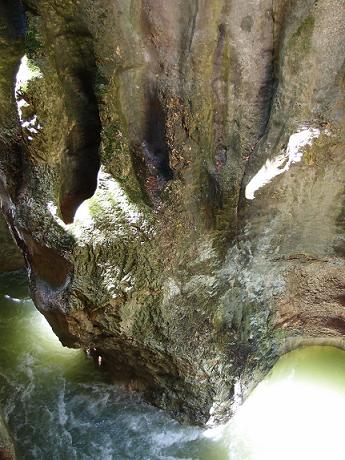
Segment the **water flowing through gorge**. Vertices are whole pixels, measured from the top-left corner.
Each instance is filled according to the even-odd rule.
[[[0,0],[0,460],[274,460],[345,460],[341,418],[345,410],[345,63],[345,0],[175,0]],[[12,273],[25,267],[27,280]]]
[[[226,425],[204,430],[194,427],[182,426],[163,412],[148,405],[122,388],[107,383],[106,378],[81,351],[63,348],[44,319],[28,299],[25,283],[19,278],[2,278],[0,289],[1,320],[0,325],[0,401],[15,442],[18,459],[134,460],[270,460],[343,459],[341,418],[345,408],[345,352],[331,347],[310,347],[294,351],[282,357],[269,375],[256,389],[239,411],[233,420]]]
[[[241,397],[257,386],[283,354],[301,344],[345,346],[345,245],[344,228],[345,184],[345,87],[344,83],[345,35],[345,0],[215,0],[211,2],[158,0],[2,0],[0,4],[0,206],[5,224],[0,229],[0,271],[5,273],[26,265],[31,296],[38,310],[44,314],[63,346],[93,352],[112,381],[117,380],[172,418],[196,426],[206,426],[209,417],[220,423],[228,421]],[[54,382],[63,376],[55,397],[64,411],[50,411],[54,426],[64,425],[60,449],[77,448],[74,402],[77,397],[70,385],[91,386],[94,393],[113,394],[85,356],[52,347],[28,327],[35,336],[23,344],[24,356],[16,350],[5,373],[12,396],[17,380],[32,396],[44,374]],[[113,453],[122,443],[131,442],[131,447],[116,455],[147,458],[156,456],[215,457],[214,448],[223,456],[244,457],[234,446],[234,428],[226,427],[219,441],[214,431],[183,431],[169,421],[179,434],[178,442],[159,448],[168,437],[134,447],[136,436],[124,436],[102,428],[98,441],[84,429],[82,445],[111,446]],[[5,400],[5,406],[13,431],[15,409]],[[8,227],[22,255],[10,244]],[[260,419],[263,434],[273,430]],[[112,408],[109,425],[118,426]],[[10,376],[15,368],[25,381]],[[256,400],[252,398],[245,405],[247,412]],[[151,429],[145,429],[146,437],[155,436]],[[277,401],[285,401],[289,387]],[[5,297],[4,303],[22,306]],[[27,352],[34,343],[40,350]],[[108,420],[101,410],[99,420]]]
[[[225,448],[204,436],[201,430],[193,427],[183,428],[163,412],[148,405],[119,387],[106,383],[104,375],[96,369],[92,361],[87,359],[82,351],[63,348],[44,318],[35,308],[27,296],[25,287],[19,287],[16,282],[11,285],[3,285],[1,289],[0,354],[0,399],[14,437],[19,459],[73,459],[82,460],[133,459],[137,460],[182,459],[193,458],[221,460],[227,458]]]

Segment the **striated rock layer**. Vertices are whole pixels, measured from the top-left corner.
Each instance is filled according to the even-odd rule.
[[[345,147],[345,5],[343,0],[110,0],[28,0],[23,2],[2,0],[0,8],[0,181],[2,209],[26,260],[33,299],[65,345],[86,348],[119,380],[144,393],[148,400],[198,423],[230,413],[232,405],[269,370],[279,355],[302,344],[325,343],[342,346],[345,327],[344,197]]]

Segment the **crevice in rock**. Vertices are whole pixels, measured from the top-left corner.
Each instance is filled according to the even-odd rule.
[[[214,75],[212,85],[214,97],[213,123],[215,147],[217,153],[223,144],[224,146],[224,127],[226,123],[226,118],[228,98],[227,96],[228,90],[228,70],[225,65],[224,61],[225,47],[225,42],[227,34],[225,23],[221,23],[218,27],[218,33],[217,44],[215,52],[213,75]]]
[[[191,52],[192,45],[194,36],[195,35],[196,23],[197,18],[199,9],[199,0],[194,0],[194,9],[191,17],[190,24],[190,31],[188,39],[188,51]]]
[[[279,36],[276,36],[276,32],[275,28],[277,27],[275,20],[274,2],[272,0],[272,6],[270,11],[272,32],[272,47],[265,52],[271,55],[271,57],[268,61],[265,77],[259,93],[259,99],[262,105],[262,126],[259,134],[257,143],[254,145],[256,146],[267,130],[268,125],[271,115],[275,95],[277,90],[278,82],[279,46]]]
[[[273,0],[270,11],[272,34],[272,47],[264,52],[271,56],[267,61],[266,72],[260,89],[258,95],[258,104],[260,105],[261,119],[261,125],[259,128],[257,138],[255,142],[248,153],[240,184],[240,192],[238,196],[236,208],[238,214],[243,205],[245,200],[244,196],[245,182],[248,170],[251,165],[251,159],[255,154],[261,142],[268,130],[278,86],[280,41],[281,25],[279,30],[276,31],[277,24],[276,23],[274,5]]]
[[[94,89],[96,70],[95,66],[87,62],[83,62],[82,56],[78,56],[81,60],[79,67],[60,70],[60,78],[62,82],[65,98],[66,111],[68,116],[71,128],[66,137],[66,145],[61,157],[61,171],[60,208],[63,221],[67,224],[72,223],[76,211],[83,201],[93,196],[97,186],[97,177],[100,165],[99,149],[101,138],[101,125],[96,97]]]
[[[146,141],[149,148],[148,162],[152,162],[157,172],[158,180],[166,182],[172,178],[172,172],[169,163],[169,150],[166,138],[166,116],[156,88],[154,88],[149,91],[148,99],[146,131]]]
[[[142,183],[145,191],[150,200],[153,204],[157,204],[160,200],[160,194],[164,189],[168,181],[172,180],[173,174],[170,166],[169,155],[169,148],[166,136],[166,114],[164,109],[156,86],[151,83],[148,88],[146,98],[144,139],[139,148],[140,156],[136,154],[134,160],[139,179]]]

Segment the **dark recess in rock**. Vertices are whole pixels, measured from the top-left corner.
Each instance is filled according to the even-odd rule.
[[[55,57],[57,69],[61,83],[68,120],[71,127],[66,139],[66,146],[61,157],[61,175],[60,206],[62,217],[65,223],[72,223],[76,211],[82,202],[93,195],[97,186],[97,177],[100,165],[99,153],[101,124],[99,117],[97,102],[94,91],[96,69],[92,49],[84,50],[79,48],[71,43],[73,56],[78,62],[77,66],[70,65],[64,54],[66,50],[60,49],[55,51]],[[91,39],[86,35],[86,40]]]
[[[271,2],[150,0],[124,2],[119,0],[41,1],[26,0],[26,40],[22,33],[23,23],[20,3],[0,2],[0,195],[4,215],[29,267],[31,292],[35,301],[65,345],[94,350],[115,380],[123,380],[131,389],[141,391],[149,401],[185,420],[206,423],[212,406],[217,420],[230,416],[238,388],[245,397],[282,353],[303,343],[343,344],[345,267],[344,240],[345,107],[344,103],[345,11],[344,0],[304,0]],[[32,67],[39,70],[21,91],[26,104],[24,127],[20,125],[13,93],[16,70],[25,51]],[[84,214],[75,219],[75,211],[84,202]],[[27,137],[31,122],[37,129]]]

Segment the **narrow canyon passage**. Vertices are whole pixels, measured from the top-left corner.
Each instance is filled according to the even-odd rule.
[[[15,442],[18,460],[49,459],[108,460],[270,460],[343,459],[342,434],[342,418],[345,408],[345,351],[329,347],[311,347],[299,349],[284,355],[238,411],[236,416],[226,425],[205,429],[180,425],[165,413],[146,404],[122,388],[107,383],[107,379],[81,351],[63,348],[46,321],[27,297],[26,284],[22,277],[2,276],[0,280],[0,402]]]

